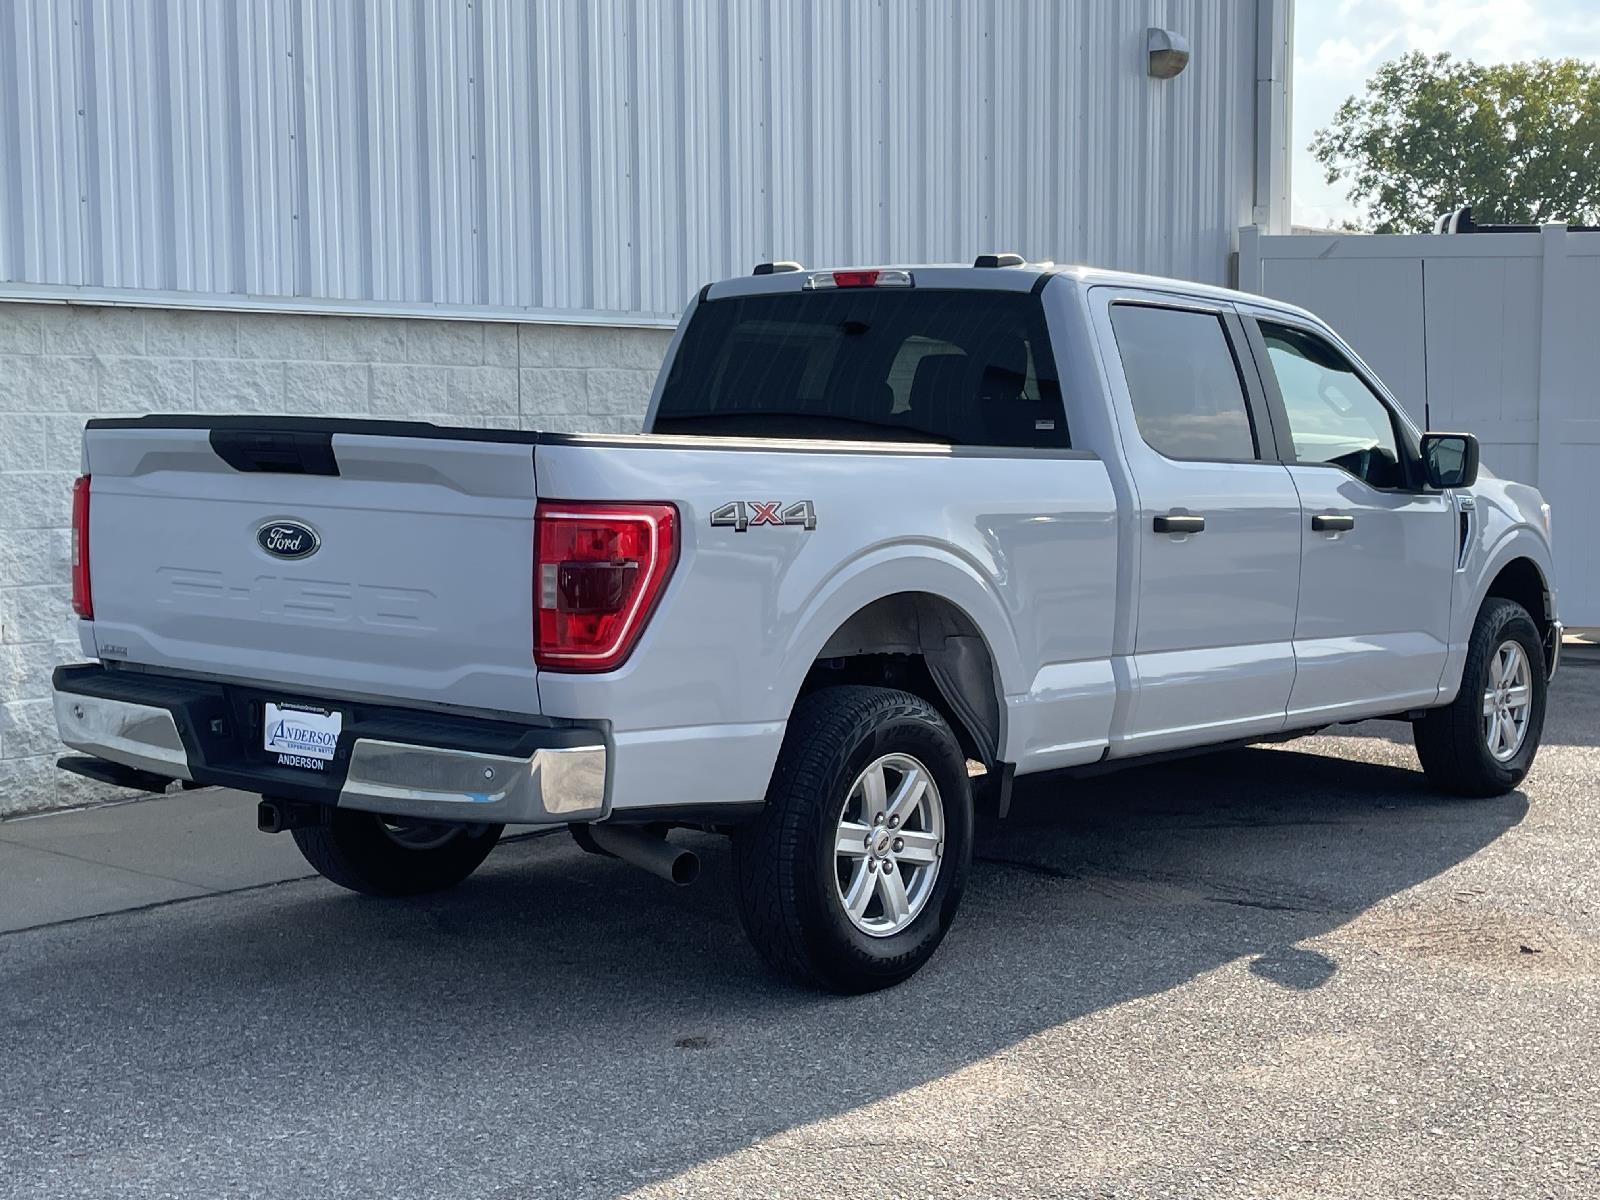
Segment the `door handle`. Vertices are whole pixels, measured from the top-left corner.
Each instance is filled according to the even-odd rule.
[[[1179,534],[1197,533],[1205,530],[1205,517],[1201,515],[1170,513],[1155,516],[1153,520],[1153,530],[1158,533]]]
[[[1311,522],[1312,530],[1320,532],[1335,532],[1348,531],[1354,528],[1355,520],[1354,516],[1346,514],[1317,514],[1312,517]]]

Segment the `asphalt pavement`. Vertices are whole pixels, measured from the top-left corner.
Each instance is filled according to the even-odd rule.
[[[306,875],[289,839],[254,833],[248,799],[210,792],[0,825],[0,1026],[0,1196],[9,1197],[1052,1197],[1600,1196],[1600,660],[1572,661],[1558,677],[1538,767],[1519,793],[1489,801],[1447,801],[1427,792],[1403,725],[1374,723],[1281,747],[1242,750],[1082,781],[1023,784],[1011,819],[985,823],[962,915],[938,957],[906,986],[850,1000],[793,990],[768,978],[743,940],[732,908],[727,848],[715,838],[682,836],[704,854],[703,880],[685,891],[577,850],[564,835],[511,840],[465,885],[443,897],[366,901]]]

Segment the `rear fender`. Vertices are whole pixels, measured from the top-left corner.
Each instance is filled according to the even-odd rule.
[[[1015,629],[995,586],[975,564],[927,544],[897,544],[879,547],[842,565],[803,605],[782,661],[777,687],[793,704],[807,675],[830,638],[857,613],[878,601],[897,594],[926,593],[948,601],[968,617],[984,640],[996,673],[994,684],[1000,704],[1000,747],[1006,746],[1004,696],[1028,687]]]

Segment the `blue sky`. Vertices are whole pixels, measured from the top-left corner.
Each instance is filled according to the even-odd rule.
[[[1326,185],[1320,167],[1306,150],[1314,132],[1328,124],[1342,99],[1359,92],[1378,65],[1409,50],[1444,51],[1484,63],[1540,57],[1577,57],[1600,61],[1600,0],[1342,0],[1298,0],[1295,7],[1295,45],[1293,110],[1292,213],[1294,223],[1326,227],[1355,212],[1344,196],[1345,184]]]

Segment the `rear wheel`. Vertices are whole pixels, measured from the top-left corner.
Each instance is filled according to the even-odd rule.
[[[741,919],[756,949],[774,969],[796,981],[841,992],[864,992],[901,982],[933,955],[955,916],[970,861],[973,815],[965,758],[951,730],[937,710],[914,694],[882,688],[851,686],[824,689],[802,700],[793,713],[761,816],[735,835],[734,854]]]
[[[465,879],[482,863],[497,842],[503,827],[498,825],[463,825],[417,821],[333,808],[323,824],[294,828],[292,837],[309,864],[331,882],[365,895],[384,896],[414,895],[450,888]]]
[[[1482,797],[1499,795],[1518,787],[1532,766],[1542,733],[1547,691],[1542,642],[1537,626],[1521,604],[1492,596],[1482,607],[1471,637],[1459,692],[1452,704],[1430,711],[1414,723],[1415,742],[1420,761],[1430,781],[1444,791],[1461,796]]]

